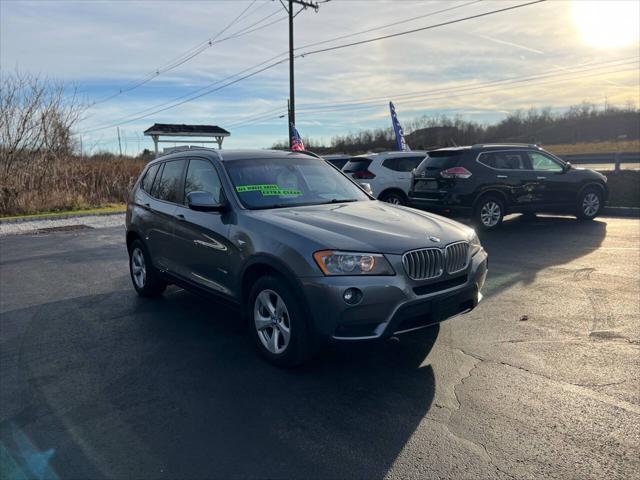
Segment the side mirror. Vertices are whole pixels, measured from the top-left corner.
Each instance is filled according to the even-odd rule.
[[[187,194],[187,203],[189,208],[196,211],[214,211],[221,212],[226,210],[227,206],[226,202],[218,202],[210,192],[194,191]]]
[[[565,166],[564,167],[564,172],[566,172],[572,169],[572,164],[570,162],[566,162]]]

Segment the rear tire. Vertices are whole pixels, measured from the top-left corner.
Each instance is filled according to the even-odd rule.
[[[497,229],[502,222],[505,211],[504,201],[495,195],[486,195],[488,196],[481,197],[476,206],[473,218],[474,222],[480,229],[488,231]]]
[[[581,194],[578,200],[577,211],[576,215],[579,220],[593,220],[600,212],[603,205],[602,196],[602,192],[595,188],[589,188]]]
[[[317,344],[307,322],[302,302],[284,280],[274,275],[268,275],[259,279],[252,287],[249,295],[246,314],[253,339],[256,346],[261,355],[269,362],[279,367],[291,368],[300,365],[312,357],[317,351]]]
[[[405,195],[400,192],[394,191],[384,192],[379,198],[381,201],[395,205],[399,205],[403,206],[407,204],[407,199]]]
[[[167,283],[160,277],[158,272],[153,266],[146,247],[141,240],[137,239],[131,245],[129,249],[129,264],[131,277],[134,288],[139,295],[145,297],[156,297],[162,294],[167,287]]]

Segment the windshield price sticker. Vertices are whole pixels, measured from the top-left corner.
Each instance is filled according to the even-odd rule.
[[[256,191],[260,192],[264,196],[302,196],[302,191],[294,189],[282,188],[275,184],[261,184],[259,185],[248,185],[236,186],[236,192],[241,193]]]

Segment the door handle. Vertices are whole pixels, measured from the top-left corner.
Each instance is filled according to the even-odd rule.
[[[509,177],[506,175],[496,175],[496,178],[501,179],[506,179]]]
[[[142,205],[146,208],[149,208],[150,210],[150,203],[145,203]]]
[[[186,220],[185,219],[185,216],[182,214],[177,214],[176,216],[177,220],[182,221]]]
[[[546,177],[539,176],[535,178],[537,178],[537,180],[546,180]]]

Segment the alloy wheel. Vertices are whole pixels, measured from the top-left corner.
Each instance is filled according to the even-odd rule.
[[[291,330],[291,322],[287,308],[283,300],[277,292],[266,288],[257,295],[254,306],[254,323],[260,340],[264,347],[272,354],[280,354],[284,352],[288,346],[290,340]]]
[[[493,201],[489,201],[484,204],[481,209],[480,213],[480,217],[482,222],[485,227],[493,227],[498,224],[501,214],[501,209],[499,204]]]
[[[396,195],[391,195],[385,200],[387,204],[388,203],[395,205],[401,205],[401,201],[399,197]]]
[[[140,289],[144,288],[146,281],[146,267],[143,253],[141,249],[136,247],[133,251],[131,255],[131,269],[134,281],[137,287]]]
[[[589,217],[593,217],[598,211],[600,206],[600,199],[596,193],[590,192],[585,195],[583,199],[582,206],[584,214]]]

